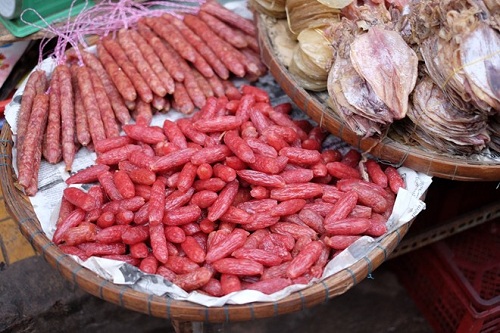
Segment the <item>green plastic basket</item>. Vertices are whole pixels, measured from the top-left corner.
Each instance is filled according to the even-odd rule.
[[[16,37],[20,38],[25,37],[42,29],[48,25],[58,21],[63,21],[71,17],[78,15],[82,11],[92,7],[95,3],[91,0],[54,0],[50,1],[44,0],[23,0],[22,6],[23,12],[20,16],[9,19],[0,16],[0,22]],[[29,8],[34,10],[24,11]]]

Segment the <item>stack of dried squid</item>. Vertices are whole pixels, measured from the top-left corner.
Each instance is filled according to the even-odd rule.
[[[354,13],[360,20],[348,19],[345,15],[341,22],[332,26],[329,32],[333,39],[334,59],[328,77],[327,86],[333,108],[350,128],[358,135],[367,137],[377,134],[382,134],[385,128],[396,120],[405,118],[409,108],[409,96],[415,85],[418,73],[418,57],[414,50],[409,47],[398,32],[394,31],[390,19],[390,14],[384,7],[379,5],[375,11],[360,10]],[[359,28],[359,21],[370,28],[366,31]]]
[[[388,133],[400,136],[409,144],[416,144],[450,154],[468,155],[489,149],[499,151],[500,78],[500,2],[496,0],[472,1],[407,0],[387,1],[376,0],[354,1],[318,0],[300,0],[304,9],[309,4],[300,16],[297,11],[296,0],[287,0],[285,7],[291,37],[298,41],[291,62],[287,66],[302,87],[314,91],[328,91],[331,107],[353,132],[364,137]],[[325,18],[313,16],[313,9],[319,6],[330,9],[329,23]]]
[[[498,117],[500,110],[500,1],[426,1],[411,2],[410,14],[407,18],[408,43],[417,48],[425,65],[412,97],[413,106],[408,113],[408,117],[414,125],[414,131],[408,131],[411,138],[420,144],[453,154],[462,154],[467,155],[481,151],[487,147],[498,151],[499,131]]]

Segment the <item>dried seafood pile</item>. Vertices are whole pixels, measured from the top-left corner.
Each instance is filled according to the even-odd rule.
[[[500,151],[499,125],[500,99],[500,2],[496,0],[426,0],[366,1],[308,0],[289,0],[273,10],[279,14],[263,13],[278,18],[286,18],[290,38],[296,41],[290,63],[285,64],[303,88],[314,91],[328,91],[332,108],[353,132],[364,137],[386,134],[396,135],[408,144],[417,144],[430,149],[455,155],[468,155],[487,150]],[[266,0],[252,0],[251,3],[257,11],[262,4]],[[326,9],[317,17],[320,8]]]
[[[487,147],[499,151],[499,130],[498,117],[500,110],[500,2],[488,1],[420,1],[411,3],[410,14],[407,18],[405,30],[410,32],[407,37],[408,43],[417,48],[425,64],[412,97],[413,106],[407,115],[415,129],[409,132],[411,138],[424,146],[428,146],[454,154],[469,154],[480,151]]]
[[[342,31],[340,36],[334,40],[334,46],[337,50],[332,66],[329,72],[327,86],[333,107],[354,132],[361,136],[369,136],[382,133],[383,129],[397,119],[402,119],[406,116],[409,106],[409,95],[414,88],[418,72],[418,59],[416,53],[407,45],[399,34],[382,26],[374,25],[366,33],[356,34],[355,26],[351,28],[352,34],[345,36]],[[335,30],[342,29],[346,25],[352,26],[351,21],[346,20],[335,26]],[[340,35],[335,31],[334,36]]]

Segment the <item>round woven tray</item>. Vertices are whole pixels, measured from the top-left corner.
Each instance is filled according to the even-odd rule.
[[[446,179],[465,181],[500,181],[500,163],[481,162],[457,156],[452,156],[428,150],[420,146],[412,146],[401,143],[387,137],[381,139],[376,137],[362,138],[348,128],[332,109],[326,104],[329,97],[327,92],[310,92],[300,87],[297,81],[278,58],[272,41],[270,37],[270,23],[263,14],[256,14],[255,18],[257,22],[262,59],[281,88],[294,102],[303,111],[311,118],[330,132],[352,146],[371,154],[382,161],[388,162],[398,166],[405,166],[428,175]]]
[[[12,152],[13,144],[11,131],[9,125],[5,124],[0,134],[0,181],[4,196],[5,203],[11,215],[18,223],[22,233],[49,264],[59,271],[64,278],[77,285],[87,292],[102,299],[126,308],[153,316],[168,319],[175,321],[217,323],[237,321],[243,321],[276,316],[282,314],[299,311],[327,301],[335,296],[342,294],[364,279],[387,259],[408,231],[410,223],[405,224],[398,229],[386,235],[372,251],[351,266],[312,286],[292,294],[276,302],[259,302],[241,305],[228,305],[221,307],[206,307],[191,302],[174,300],[169,297],[158,296],[137,291],[128,286],[118,285],[104,279],[82,266],[70,257],[62,252],[45,234],[29,200],[15,185],[16,176],[12,166]]]

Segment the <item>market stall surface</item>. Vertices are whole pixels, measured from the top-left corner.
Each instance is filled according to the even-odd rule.
[[[10,216],[5,206],[3,196],[0,192],[0,333],[15,332],[133,332],[175,332],[171,322],[159,318],[155,318],[123,308],[88,294],[66,280],[38,254],[20,232],[17,224]],[[370,277],[343,294],[315,307],[277,317],[262,319],[251,322],[235,322],[204,326],[205,331],[222,332],[322,332],[394,332],[417,333],[433,332],[391,270],[382,265]]]

